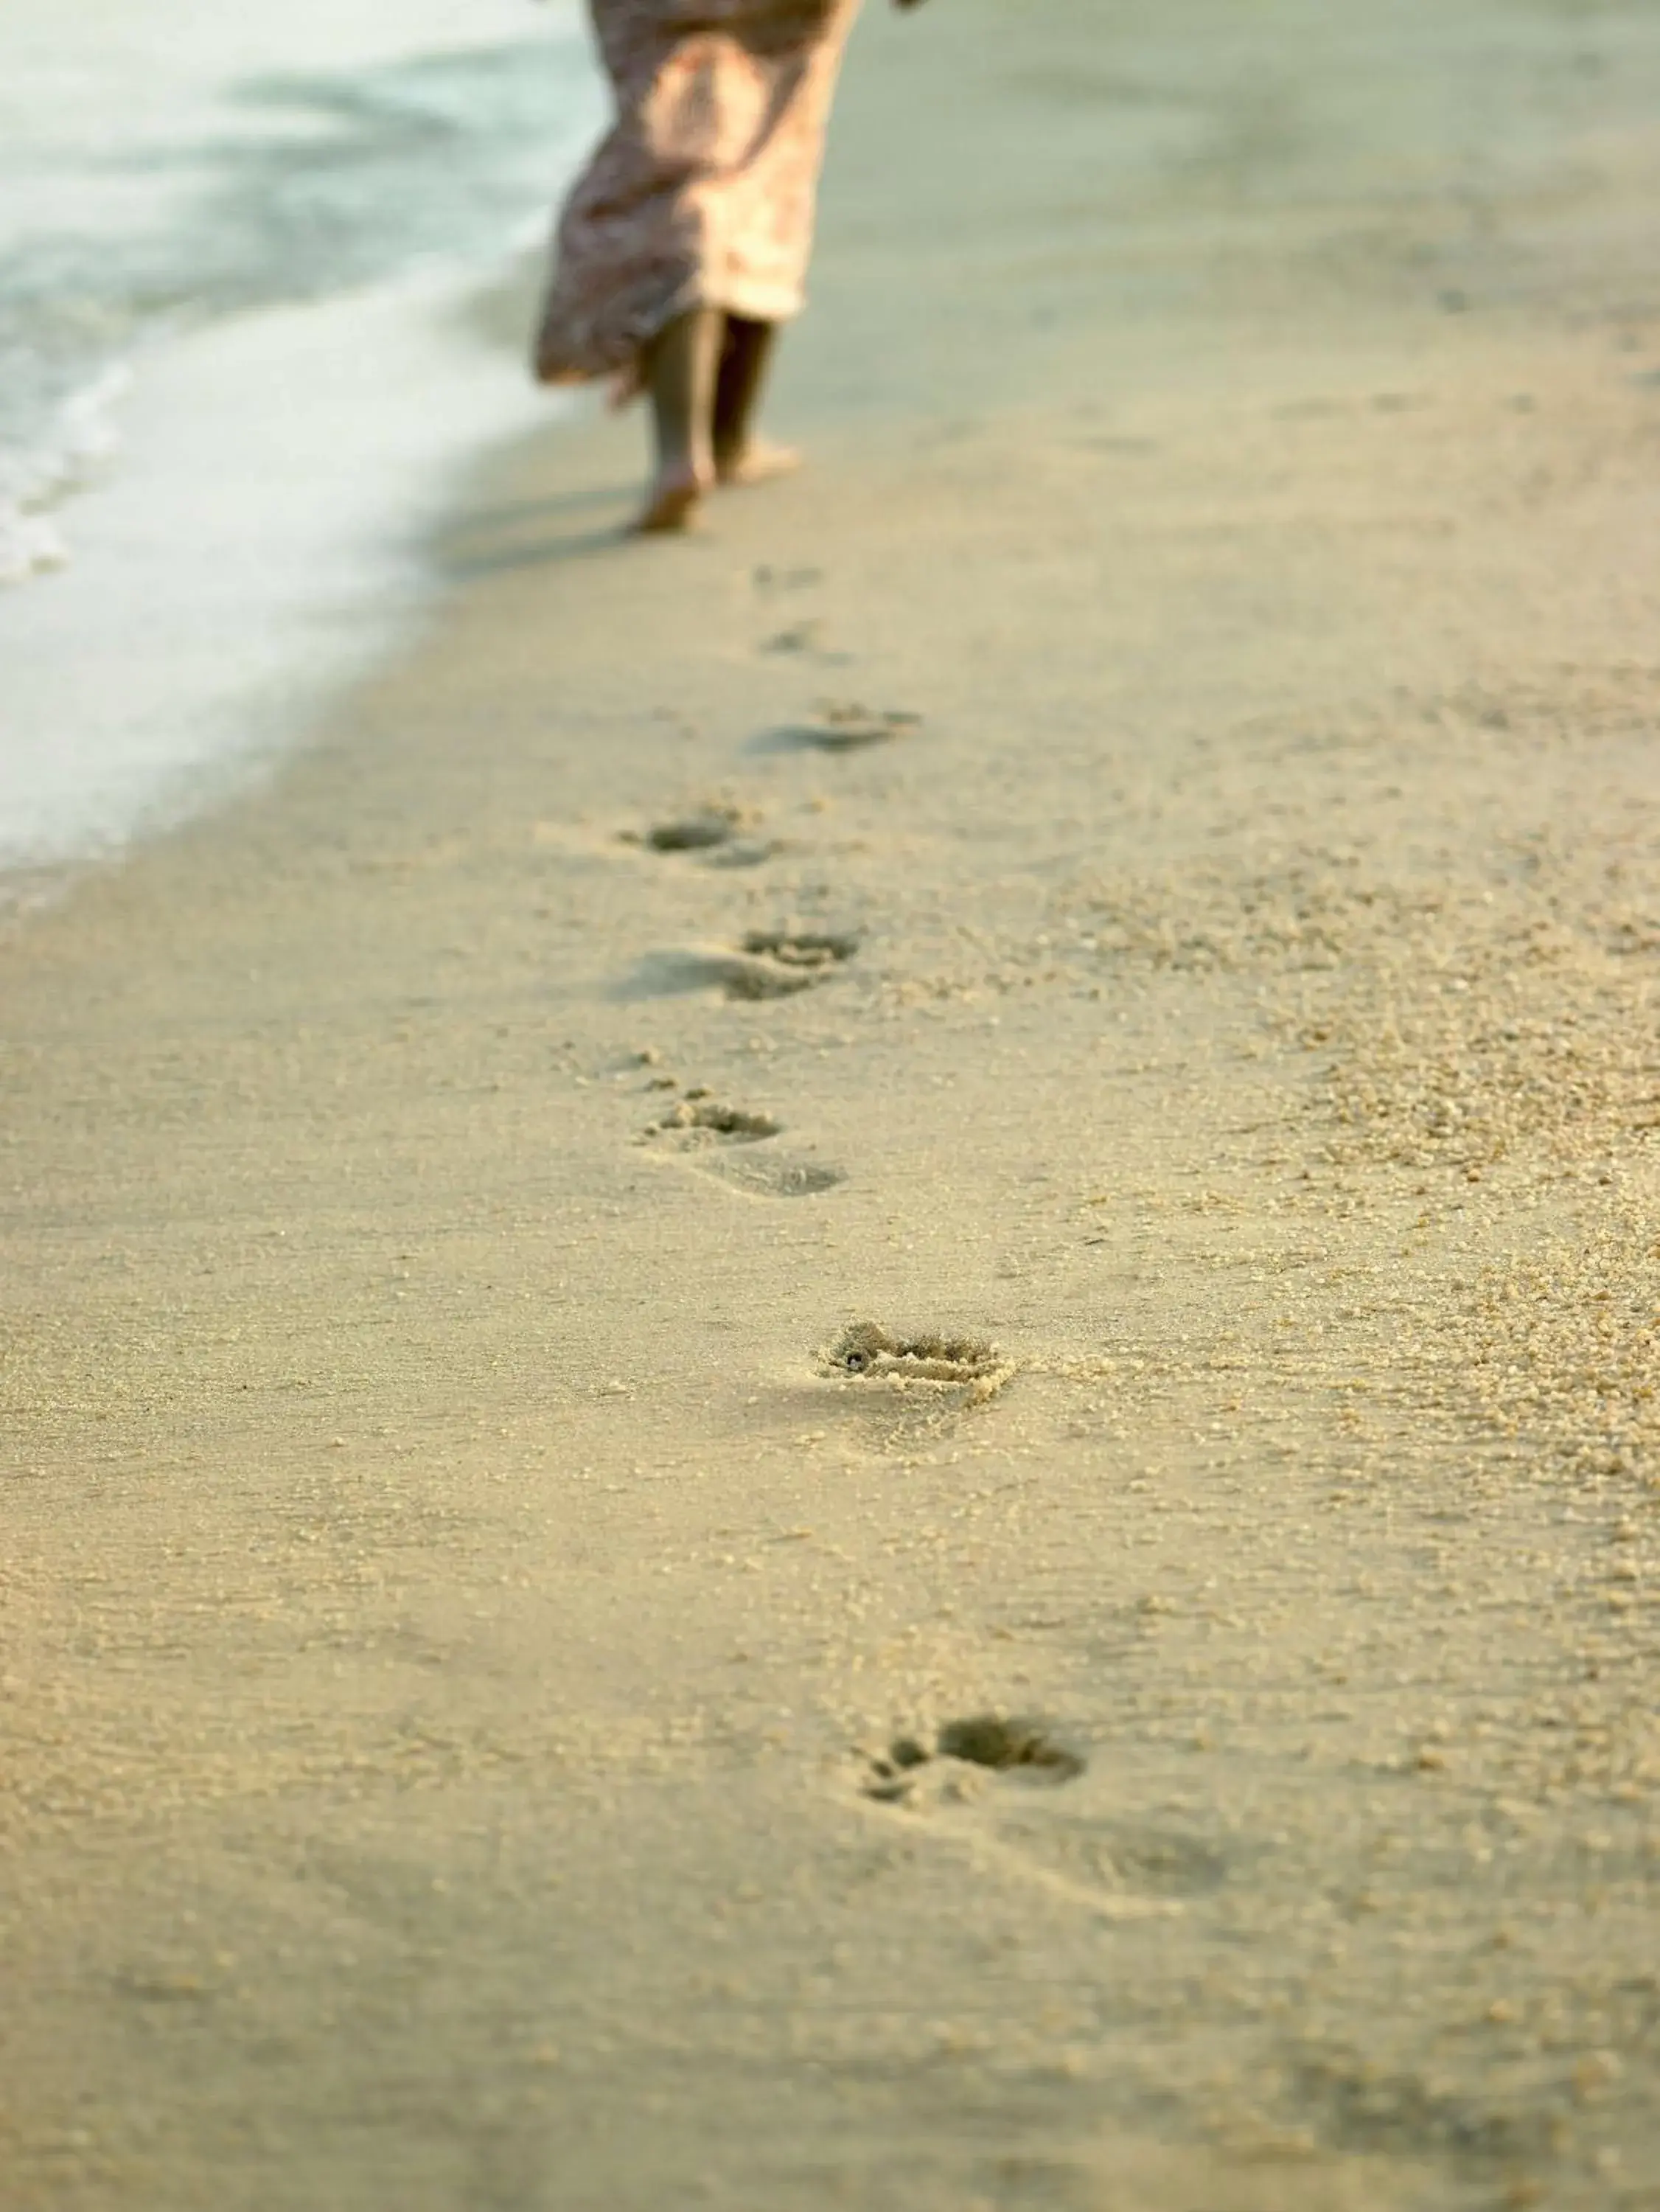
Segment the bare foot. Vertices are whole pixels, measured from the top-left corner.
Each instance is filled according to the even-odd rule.
[[[795,448],[758,441],[750,444],[740,453],[717,458],[717,480],[722,486],[753,487],[795,473],[803,465],[803,456]]]
[[[694,514],[709,484],[704,474],[688,463],[662,471],[650,488],[645,507],[631,526],[633,534],[662,534],[684,532],[691,526]]]

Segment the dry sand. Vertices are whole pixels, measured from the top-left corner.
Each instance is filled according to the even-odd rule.
[[[692,544],[620,545],[639,434],[611,423],[499,458],[438,550],[452,586],[424,645],[367,688],[266,792],[89,881],[4,945],[6,1595],[0,2203],[156,2212],[1209,2212],[1660,2204],[1660,1423],[1655,1392],[1660,304],[1653,272],[1660,16],[1639,5],[942,0],[917,21],[868,20],[845,86],[814,319],[794,343],[781,416],[813,444],[810,476],[722,503]],[[833,701],[923,718],[868,744],[810,741]],[[820,1357],[856,1321],[879,1324],[859,1374]]]

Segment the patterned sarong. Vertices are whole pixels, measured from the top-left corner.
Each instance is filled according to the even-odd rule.
[[[557,229],[554,270],[536,342],[537,373],[548,382],[578,381],[633,368],[643,346],[678,314],[704,305],[768,324],[790,319],[802,308],[827,118],[841,57],[860,0],[592,0],[596,35],[616,95],[617,119],[567,200]]]

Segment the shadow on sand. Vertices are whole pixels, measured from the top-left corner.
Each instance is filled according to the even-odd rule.
[[[633,486],[608,485],[553,496],[506,502],[470,514],[439,537],[433,551],[445,576],[463,582],[589,556],[634,543],[627,526],[634,494]],[[596,515],[608,510],[616,519],[566,531],[545,527],[562,519]]]

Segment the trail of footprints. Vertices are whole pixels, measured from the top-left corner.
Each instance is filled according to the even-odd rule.
[[[1037,1820],[986,1793],[1067,1785],[1085,1773],[1087,1760],[1034,1719],[983,1712],[945,1723],[930,1735],[904,1735],[860,1759],[856,1786],[870,1803],[918,1819],[975,1857],[1111,1919],[1135,1918],[1181,1910],[1180,1893],[1215,1886],[1222,1870],[1188,1839],[1106,1833],[1098,1824]],[[759,1199],[812,1198],[846,1181],[841,1168],[777,1148],[786,1126],[773,1114],[722,1102],[708,1089],[658,1073],[645,1085],[666,1101],[636,1139]],[[857,933],[782,927],[745,932],[736,945],[683,948],[648,957],[635,981],[644,996],[718,988],[730,1001],[760,1002],[790,997],[827,981],[859,952]],[[937,1393],[961,1404],[984,1403],[1017,1371],[988,1340],[932,1334],[895,1334],[869,1321],[850,1325],[817,1358],[820,1375],[868,1389]],[[751,810],[721,800],[622,834],[643,852],[725,869],[760,866],[784,849]],[[912,734],[920,717],[831,701],[813,720],[776,728],[763,743],[844,755]]]
[[[736,944],[682,947],[646,956],[633,976],[633,995],[649,998],[717,988],[731,1002],[759,1003],[796,996],[833,978],[860,951],[857,932],[797,926],[747,930]],[[784,1127],[774,1116],[718,1103],[706,1088],[693,1087],[641,1132],[640,1142],[669,1152],[742,1193],[770,1200],[818,1196],[847,1180],[837,1166],[771,1148]],[[728,868],[760,866],[785,848],[761,833],[761,817],[755,811],[723,798],[620,834],[621,841],[652,855],[689,858],[700,865]],[[815,720],[772,732],[768,743],[810,744],[835,753],[888,740],[919,727],[921,717],[901,710],[873,711],[854,702],[826,702]],[[677,1078],[659,1075],[649,1088],[678,1090]]]

